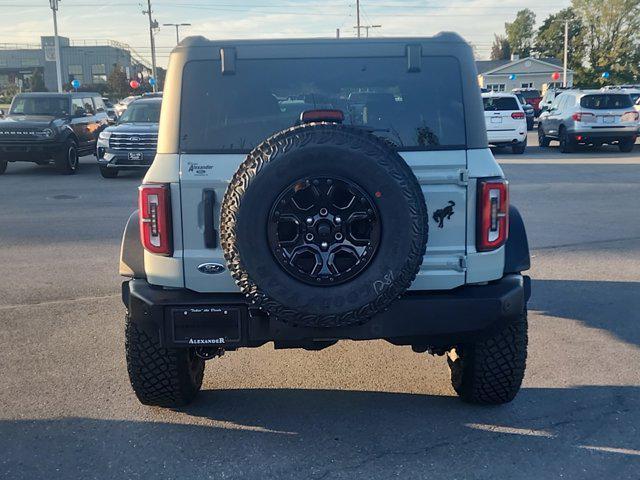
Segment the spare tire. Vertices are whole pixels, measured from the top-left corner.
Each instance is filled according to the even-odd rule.
[[[298,126],[278,133],[255,148],[237,170],[224,196],[221,212],[221,241],[228,268],[243,293],[255,304],[278,319],[290,324],[313,327],[332,327],[363,323],[374,315],[383,311],[410,286],[420,267],[426,246],[428,231],[428,215],[422,190],[412,171],[389,142],[363,129],[322,122]]]

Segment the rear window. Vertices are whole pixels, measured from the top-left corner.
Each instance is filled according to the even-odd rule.
[[[587,95],[581,98],[580,102],[580,106],[584,108],[597,110],[604,109],[622,109],[632,107],[633,104],[629,95],[623,94],[594,94],[592,95]]]
[[[483,98],[484,110],[487,111],[507,111],[520,110],[519,105],[515,97],[487,97]]]
[[[528,91],[524,91],[518,92],[522,94],[525,99],[530,99],[539,98],[541,93],[537,90],[526,90]]]
[[[235,75],[222,75],[219,60],[189,62],[184,68],[181,113],[180,147],[182,152],[247,152],[276,132],[295,125],[303,111],[317,109],[340,109],[345,115],[345,124],[363,127],[394,142],[400,149],[413,150],[451,148],[464,148],[466,141],[460,69],[457,60],[451,57],[423,57],[421,72],[407,73],[406,58],[330,58],[237,60]]]

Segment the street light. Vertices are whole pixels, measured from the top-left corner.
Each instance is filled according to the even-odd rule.
[[[50,8],[52,9],[54,26],[54,42],[55,56],[56,66],[57,84],[58,92],[62,93],[63,90],[62,85],[61,61],[60,56],[60,47],[58,34],[57,21],[58,0],[50,0]]]
[[[179,38],[179,28],[182,26],[191,26],[191,24],[189,23],[166,23],[162,25],[165,26],[174,26],[176,31],[176,43],[179,43],[180,39]]]

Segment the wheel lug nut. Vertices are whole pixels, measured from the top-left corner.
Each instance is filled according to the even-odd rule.
[[[318,186],[320,182],[319,181],[318,179],[314,179],[312,182],[312,183],[314,186]]]
[[[342,240],[342,238],[343,238],[341,233],[339,232],[338,231],[335,235],[335,239],[338,240]]]
[[[332,185],[333,182],[332,179],[327,179],[326,182],[328,185]]]
[[[335,221],[336,224],[340,224],[341,222],[341,217],[335,217],[334,221]]]
[[[309,226],[310,225],[313,223],[313,219],[310,217],[309,216],[306,220],[306,222]]]
[[[321,216],[325,216],[329,213],[328,212],[326,208],[321,208],[320,210],[320,214]]]
[[[305,238],[306,238],[307,241],[312,241],[314,239],[314,235],[311,233],[307,233]]]
[[[321,244],[321,248],[325,249],[328,248],[328,243],[326,242],[322,242]]]

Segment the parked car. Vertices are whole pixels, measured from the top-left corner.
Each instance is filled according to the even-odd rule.
[[[638,131],[638,120],[639,114],[634,108],[630,96],[622,92],[595,90],[573,90],[565,92],[555,100],[550,109],[540,116],[538,124],[538,137],[540,146],[547,147],[551,140],[558,140],[560,144],[560,150],[564,153],[572,152],[577,144],[599,146],[606,144],[617,144],[621,152],[629,152],[633,149]]]
[[[227,352],[274,343],[275,348],[326,349],[341,339],[360,340],[384,339],[396,345],[410,345],[414,351],[448,355],[453,388],[464,401],[495,405],[513,400],[520,387],[525,368],[527,344],[527,304],[530,294],[528,246],[522,218],[508,203],[507,182],[488,145],[472,47],[456,34],[445,33],[429,38],[379,38],[361,44],[350,39],[210,41],[198,36],[184,39],[170,55],[167,84],[161,112],[158,153],[139,190],[139,210],[130,215],[121,247],[122,298],[126,306],[126,358],[132,389],[143,404],[173,407],[191,402],[201,388],[206,361]],[[303,97],[310,109],[281,108],[280,102]],[[517,106],[523,133],[525,113]],[[318,97],[329,109],[312,105]]]
[[[536,117],[541,113],[540,104],[542,97],[540,92],[538,89],[528,88],[517,88],[512,90],[512,93],[521,93],[525,99],[525,101],[529,104],[534,108],[534,112]]]
[[[97,158],[102,176],[106,178],[116,178],[120,170],[145,169],[149,167],[153,161],[156,153],[158,130],[162,98],[152,97],[150,98],[141,98],[130,103],[120,118],[117,124],[102,131],[99,137],[97,147]]]
[[[551,88],[546,91],[540,103],[540,109],[541,113],[549,109],[555,99],[565,91],[570,90],[567,88],[557,87],[555,88]]]
[[[116,113],[114,105],[109,98],[105,97],[102,97],[103,102],[105,106],[105,110],[109,118],[109,122],[112,123],[116,123],[118,118],[118,114]]]
[[[118,102],[114,105],[114,109],[119,118],[124,112],[127,108],[129,104],[140,97],[139,95],[133,95],[135,96],[130,96],[126,97]]]
[[[61,174],[75,174],[78,168],[80,155],[94,154],[99,133],[108,125],[108,119],[102,99],[99,93],[81,92],[71,93],[24,93],[15,96],[8,113],[0,122],[0,174],[4,173],[8,163],[22,161],[46,164],[52,159]]]
[[[534,129],[535,113],[534,108],[530,104],[526,103],[526,101],[521,93],[515,93],[522,108],[525,113],[527,128],[528,132]]]
[[[482,93],[485,120],[488,142],[497,147],[510,146],[514,154],[523,154],[526,148],[527,142],[527,124],[524,111],[518,99],[515,94],[499,92]]]

